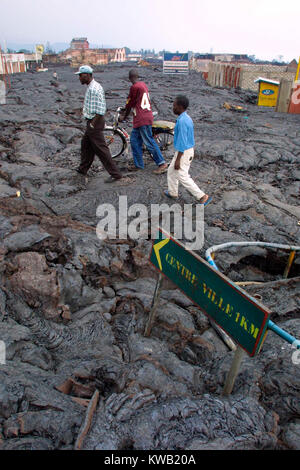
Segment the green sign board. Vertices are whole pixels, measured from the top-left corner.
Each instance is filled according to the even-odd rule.
[[[154,241],[150,257],[150,262],[179,288],[208,316],[219,326],[242,348],[251,356],[255,355],[259,350],[264,340],[270,315],[270,311],[237,286],[228,278],[216,270],[200,257],[191,251],[186,250],[184,246],[168,234],[159,229],[157,239]]]

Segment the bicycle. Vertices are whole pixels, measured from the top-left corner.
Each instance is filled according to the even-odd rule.
[[[114,121],[112,126],[106,126],[103,131],[107,145],[108,145],[113,159],[125,153],[128,153],[130,141],[130,136],[124,128],[119,127],[119,119],[122,109],[121,107],[118,107],[114,117]],[[173,151],[173,147],[175,122],[161,120],[159,121],[154,121],[152,127],[153,136],[157,143],[161,151],[166,151],[171,147]],[[158,115],[155,111],[152,115]]]

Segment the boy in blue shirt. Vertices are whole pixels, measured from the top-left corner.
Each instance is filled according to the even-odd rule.
[[[200,189],[190,176],[189,173],[190,166],[194,156],[194,147],[195,143],[194,138],[194,128],[192,120],[186,111],[189,105],[189,101],[187,97],[181,95],[177,96],[173,104],[173,113],[179,116],[177,120],[174,132],[174,146],[176,151],[172,161],[168,169],[168,190],[163,191],[165,195],[171,198],[178,198],[178,192],[179,182],[202,204],[206,206],[212,199]]]

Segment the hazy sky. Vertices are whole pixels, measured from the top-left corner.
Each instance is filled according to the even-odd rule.
[[[196,52],[218,52],[254,54],[261,59],[272,59],[281,55],[286,60],[298,59],[300,55],[300,32],[299,28],[300,0],[287,0],[280,2],[276,0],[167,0],[48,0],[0,0],[0,41],[28,43],[65,42],[69,43],[73,37],[80,36],[87,37],[91,44],[109,44],[115,47],[126,46],[132,49],[148,49],[177,51],[184,52],[190,50]]]

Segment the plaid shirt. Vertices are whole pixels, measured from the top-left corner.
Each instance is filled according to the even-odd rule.
[[[86,92],[84,101],[83,112],[83,116],[87,119],[93,119],[96,114],[105,115],[106,111],[106,104],[104,91],[101,85],[93,79],[89,85]]]

